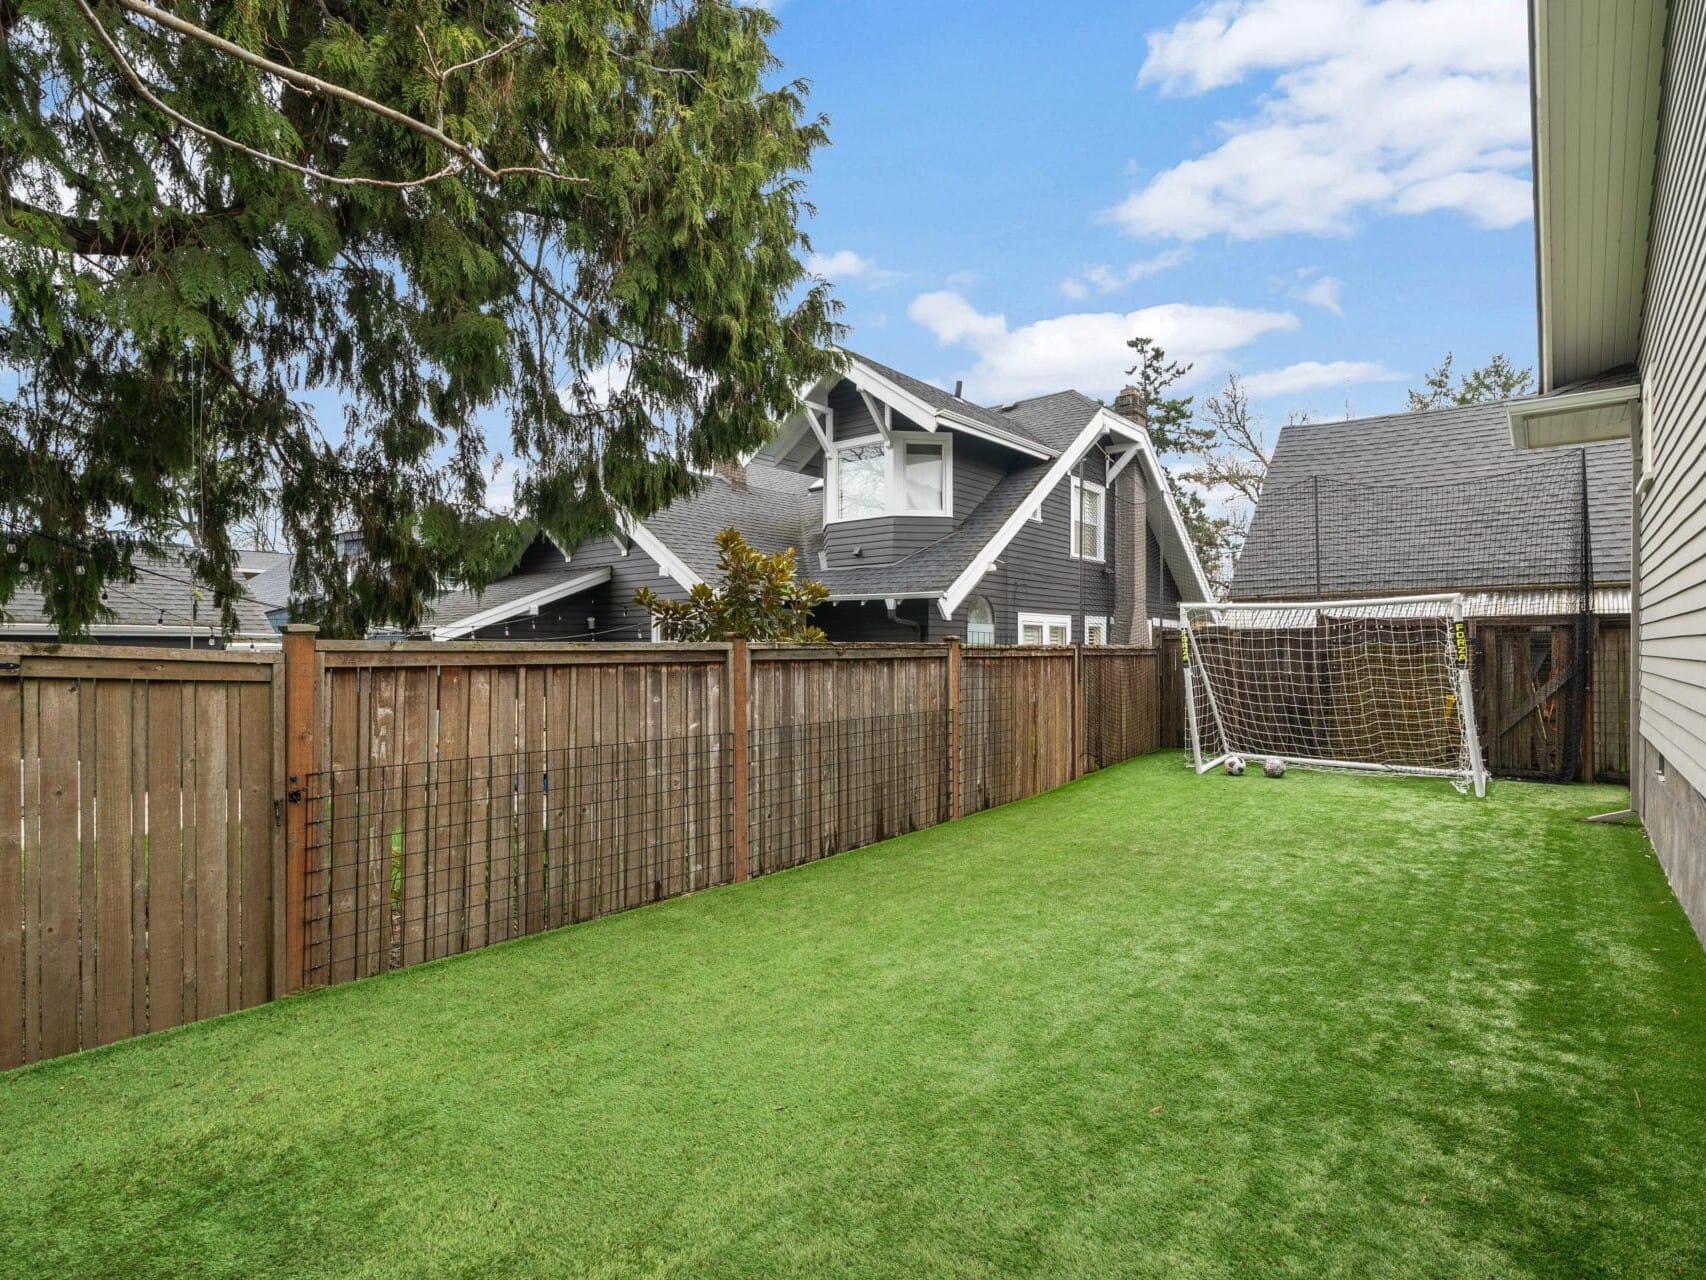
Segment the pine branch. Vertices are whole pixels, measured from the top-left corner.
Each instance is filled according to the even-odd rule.
[[[119,7],[237,59],[314,95],[340,100],[429,139],[495,182],[510,175],[531,174],[565,182],[584,183],[590,179],[563,174],[540,166],[491,166],[470,147],[452,138],[441,129],[348,88],[272,60],[142,0],[115,0]],[[86,0],[75,1],[96,29],[135,89],[179,122],[214,140],[254,156],[325,180],[353,185],[415,186],[446,176],[457,168],[454,162],[424,178],[400,181],[353,178],[322,173],[247,146],[188,119],[152,97],[141,78],[99,22]]]

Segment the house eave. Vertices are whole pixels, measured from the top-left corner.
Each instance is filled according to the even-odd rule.
[[[1544,449],[1631,438],[1641,390],[1638,382],[1572,393],[1568,392],[1512,403],[1506,407],[1510,436],[1513,446],[1524,449]]]

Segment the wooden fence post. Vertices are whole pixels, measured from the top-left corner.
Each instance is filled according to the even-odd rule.
[[[309,811],[307,787],[315,756],[318,702],[315,655],[317,627],[310,624],[287,624],[283,632],[284,682],[285,832],[285,928],[282,981],[278,995],[302,990],[305,978],[307,947],[306,895]]]
[[[1084,647],[1081,641],[1073,645],[1072,698],[1072,752],[1070,777],[1075,779],[1083,775],[1086,749],[1085,701],[1083,683],[1083,669]]]
[[[961,718],[960,710],[961,666],[960,641],[958,637],[948,637],[946,674],[949,721],[948,743],[949,761],[949,819],[954,820],[961,816]]]
[[[749,758],[748,732],[751,714],[749,677],[750,659],[747,640],[735,639],[731,644],[728,661],[728,721],[731,727],[733,763],[732,797],[734,866],[733,878],[736,883],[748,880],[749,842],[748,790]]]

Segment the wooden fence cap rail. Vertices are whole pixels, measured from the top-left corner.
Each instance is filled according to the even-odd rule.
[[[148,645],[118,645],[94,643],[0,643],[0,657],[15,662],[20,656],[73,658],[101,658],[166,662],[269,663],[279,660],[278,648],[226,650],[212,648],[198,649]]]
[[[754,661],[905,659],[944,660],[950,647],[946,642],[922,643],[891,643],[873,642],[806,645],[786,645],[767,643],[752,643],[748,649]]]

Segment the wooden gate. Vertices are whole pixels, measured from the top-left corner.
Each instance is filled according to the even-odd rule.
[[[270,1000],[279,939],[275,800],[279,793],[277,737],[281,683],[277,657],[154,649],[81,647],[61,652],[16,649],[0,654],[0,758],[20,762],[0,787],[0,1053],[0,1068],[55,1056]]]

